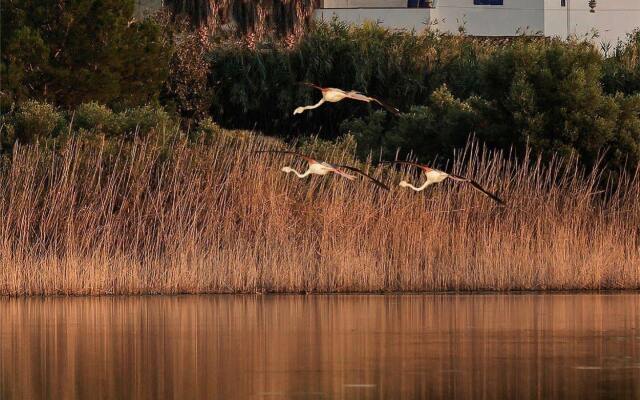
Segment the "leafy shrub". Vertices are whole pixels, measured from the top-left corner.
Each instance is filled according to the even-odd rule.
[[[606,152],[606,157],[605,161],[616,170],[621,170],[625,168],[630,169],[637,165],[640,165],[640,94],[625,96],[619,93],[614,97],[615,105],[615,113],[613,117],[615,124],[612,135],[609,139],[605,148]]]
[[[619,114],[615,98],[603,92],[601,83],[603,60],[601,54],[590,44],[583,42],[566,42],[555,39],[517,42],[496,52],[483,66],[483,77],[485,85],[480,95],[489,105],[482,113],[486,125],[477,128],[478,136],[491,145],[503,148],[513,146],[522,149],[528,144],[535,150],[545,153],[578,154],[585,165],[593,166],[602,150],[612,145],[611,139],[617,134]]]
[[[219,138],[223,133],[223,129],[217,124],[209,117],[206,117],[199,122],[198,126],[194,130],[190,131],[190,139],[194,142],[199,142],[210,143],[217,138]]]
[[[45,143],[55,138],[57,143],[73,136],[80,137],[85,141],[101,143],[105,137],[109,140],[122,138],[129,139],[151,135],[163,141],[172,137],[179,137],[184,136],[178,125],[163,108],[150,105],[128,109],[118,113],[105,106],[95,102],[86,103],[81,105],[74,111],[62,113],[49,103],[32,100],[28,100],[13,112],[0,116],[0,152],[9,152],[15,143],[31,143],[37,141]],[[210,119],[205,123],[201,124],[202,129],[219,129]]]
[[[252,49],[240,43],[227,41],[214,47],[209,55],[211,79],[214,83],[213,102],[210,110],[214,118],[225,125],[243,129],[264,128],[272,130],[277,127],[283,127],[292,121],[291,114],[295,107],[294,94],[296,87],[296,74],[291,70],[287,54],[280,50],[266,48]]]
[[[460,101],[453,96],[445,85],[432,94],[428,106],[414,106],[407,112],[402,114],[388,124],[383,112],[379,111],[373,114],[368,119],[356,119],[345,121],[341,127],[341,131],[352,133],[357,141],[360,154],[364,155],[370,152],[376,152],[381,148],[383,157],[387,159],[392,159],[396,157],[398,151],[405,153],[411,152],[423,160],[429,160],[438,156],[451,157],[456,148],[463,147],[479,122],[480,118],[477,112],[469,102]]]
[[[116,115],[117,124],[115,130],[111,133],[128,136],[138,135],[143,136],[148,134],[153,131],[167,131],[176,130],[177,128],[167,112],[161,108],[148,105],[144,106],[128,109]]]
[[[15,140],[24,143],[28,143],[33,142],[39,139],[44,139],[54,137],[62,130],[65,124],[65,120],[62,114],[51,104],[44,102],[40,102],[33,100],[29,100],[22,104],[13,117],[13,125],[15,128]]]
[[[84,129],[89,132],[101,132],[105,133],[114,131],[117,123],[114,114],[110,108],[96,102],[82,103],[76,110],[74,114],[74,125],[79,129]]]
[[[390,144],[387,135],[387,129],[393,129],[395,125],[386,123],[386,117],[383,111],[377,111],[364,118],[358,117],[344,121],[341,125],[340,129],[343,134],[348,134],[353,136],[357,142],[357,149],[359,154],[362,155],[381,149],[386,158],[394,153],[394,146]]]
[[[110,137],[124,136],[131,138],[135,136],[144,136],[153,132],[178,131],[177,124],[162,107],[149,105],[127,109],[120,112],[114,112],[108,107],[95,102],[81,104],[74,112],[69,114],[74,116],[73,128],[79,131],[83,131],[87,134],[103,134]]]

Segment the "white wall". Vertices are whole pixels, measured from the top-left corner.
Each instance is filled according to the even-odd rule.
[[[531,34],[543,34],[547,36],[567,37],[567,7],[561,7],[561,0],[504,0],[503,6],[482,6],[474,5],[472,0],[436,0],[436,9],[407,9],[407,0],[325,0],[325,9],[316,11],[316,17],[329,20],[335,15],[346,22],[361,23],[367,20],[375,21],[380,20],[385,27],[422,30],[430,23],[441,31],[456,33],[462,24],[468,34],[482,36],[508,36],[524,32]],[[594,39],[596,43],[607,42],[614,44],[619,38],[624,39],[629,32],[640,27],[640,0],[599,0],[595,13],[589,13],[588,0],[567,0],[571,7],[570,32],[579,36],[584,36],[596,29],[600,36]],[[344,9],[344,7],[388,7],[384,9],[372,9],[362,8]]]
[[[567,0],[570,5],[570,33],[580,36],[588,35],[595,29],[599,36],[593,40],[597,43],[607,43],[615,44],[618,39],[624,39],[628,33],[640,27],[640,0],[598,0],[595,14],[589,12],[588,1],[584,0]],[[567,36],[567,7],[560,7],[560,0],[545,0],[546,9],[545,14],[545,35],[550,36],[559,36],[563,38]]]
[[[504,0],[504,6],[484,6],[474,5],[472,0],[438,0],[434,15],[438,20],[438,28],[443,31],[452,32],[457,32],[460,25],[464,24],[467,33],[471,35],[488,36],[505,36],[514,35],[522,31],[532,34],[544,32],[544,0]]]
[[[394,28],[423,30],[430,23],[441,31],[454,33],[458,32],[459,27],[463,25],[468,34],[486,36],[508,36],[523,31],[533,34],[544,31],[544,17],[543,0],[504,0],[505,4],[501,6],[482,6],[474,5],[472,0],[437,0],[435,9],[416,8],[408,9],[406,0],[324,0],[325,9],[316,11],[316,18],[330,20],[334,15],[346,22],[359,24],[367,20],[374,21],[380,20],[383,26]],[[386,7],[386,9],[372,9],[362,8],[344,9],[347,5],[351,7]]]

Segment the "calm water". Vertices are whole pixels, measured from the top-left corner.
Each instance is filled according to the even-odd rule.
[[[0,299],[0,399],[124,399],[131,398],[156,399],[430,399],[563,398],[586,399],[604,398],[617,399],[640,398],[640,294],[551,295],[426,295],[376,296],[228,296],[93,298]]]

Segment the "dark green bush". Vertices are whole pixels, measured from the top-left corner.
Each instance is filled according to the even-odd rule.
[[[450,157],[455,149],[464,146],[476,127],[481,125],[481,117],[476,109],[467,102],[460,101],[453,96],[445,85],[434,92],[430,97],[428,105],[412,107],[409,112],[403,113],[389,123],[383,112],[379,111],[364,119],[358,118],[344,122],[341,127],[342,132],[353,134],[356,138],[361,156],[382,149],[383,158],[394,159],[398,150],[402,153],[412,153],[424,160],[431,159],[439,156]]]
[[[0,154],[9,152],[12,148],[16,140],[15,132],[15,128],[13,125],[11,120],[5,116],[0,117]]]
[[[199,122],[196,128],[189,131],[190,139],[195,142],[202,142],[207,143],[223,135],[223,129],[217,124],[209,117],[199,120]]]
[[[214,95],[211,112],[216,120],[221,121],[224,125],[250,129],[256,127],[273,130],[285,126],[292,121],[291,114],[295,106],[294,96],[296,88],[296,78],[288,59],[288,52],[283,49],[268,48],[252,49],[240,43],[226,42],[215,47],[209,56],[211,63],[211,79],[213,83]]]
[[[527,143],[535,149],[543,152],[578,153],[587,165],[593,165],[600,151],[609,141],[614,133],[616,116],[615,99],[603,92],[600,80],[602,76],[602,57],[592,45],[584,42],[564,42],[554,38],[553,40],[516,41],[499,50],[482,65],[484,86],[480,96],[491,105],[482,113],[487,126],[477,128],[478,137],[493,145],[502,147],[513,146],[521,148]]]
[[[492,148],[509,149],[522,153],[527,146],[544,154],[577,155],[585,166],[594,166],[601,156],[611,168],[634,167],[640,157],[640,110],[637,97],[621,94],[611,95],[604,92],[602,84],[604,58],[593,46],[585,42],[565,42],[555,39],[523,39],[511,41],[496,48],[490,57],[481,57],[475,66],[480,79],[468,86],[474,95],[457,100],[445,86],[433,92],[425,106],[413,108],[396,119],[385,119],[379,113],[342,123],[341,131],[351,131],[357,137],[362,152],[380,149],[389,157],[399,148],[406,152],[412,151],[423,160],[439,156],[450,157],[455,149],[464,146],[471,134]]]
[[[240,41],[224,41],[215,45],[210,54],[211,66],[211,78],[215,91],[215,100],[211,111],[216,120],[227,126],[250,128],[256,127],[264,131],[275,133],[308,132],[320,132],[323,137],[336,138],[340,122],[354,115],[366,115],[373,107],[361,103],[346,101],[337,105],[325,105],[321,109],[296,116],[291,114],[298,105],[315,104],[320,99],[320,92],[298,84],[302,82],[313,82],[318,84],[362,91],[382,98],[402,108],[424,103],[429,94],[427,81],[434,56],[424,49],[441,44],[441,37],[433,34],[418,35],[387,30],[372,24],[361,27],[352,27],[335,22],[330,24],[318,23],[293,47],[272,41],[261,42],[252,47]]]

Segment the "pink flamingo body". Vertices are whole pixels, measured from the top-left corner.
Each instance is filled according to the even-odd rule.
[[[260,150],[256,153],[273,153],[290,154],[298,156],[306,160],[308,164],[308,169],[304,172],[300,172],[289,166],[282,167],[281,171],[288,173],[294,173],[297,177],[302,179],[312,175],[325,176],[332,173],[340,176],[349,180],[355,180],[356,176],[348,173],[343,170],[346,169],[357,173],[367,178],[376,185],[386,190],[390,189],[381,182],[360,170],[360,169],[354,167],[343,165],[336,166],[326,162],[322,162],[312,158],[293,151],[269,150]]]
[[[480,184],[473,180],[462,176],[447,173],[430,167],[426,165],[410,162],[400,161],[396,161],[392,164],[404,164],[419,168],[423,171],[427,179],[420,187],[417,187],[404,180],[399,183],[399,186],[411,189],[418,192],[424,190],[430,185],[442,182],[447,179],[451,179],[458,182],[468,183],[474,188],[498,203],[502,205],[506,204],[503,200],[493,193],[490,192],[483,188]]]
[[[300,114],[308,110],[314,109],[319,107],[326,102],[335,103],[346,99],[350,99],[369,103],[373,102],[378,104],[394,114],[399,114],[399,110],[396,108],[385,103],[373,97],[371,97],[356,91],[345,91],[341,89],[328,87],[322,87],[309,83],[304,83],[304,85],[320,90],[323,97],[318,103],[308,106],[298,107],[294,110],[293,115]]]

